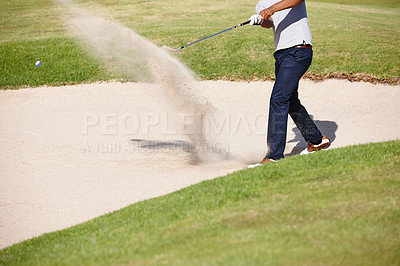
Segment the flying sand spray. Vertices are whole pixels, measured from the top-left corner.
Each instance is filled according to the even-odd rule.
[[[216,134],[203,134],[203,119],[210,116],[215,119],[217,111],[201,94],[200,84],[195,80],[195,74],[167,52],[153,44],[131,30],[119,24],[94,15],[66,0],[57,0],[67,7],[69,12],[67,21],[73,34],[77,36],[91,51],[95,51],[94,55],[108,67],[124,72],[136,81],[155,82],[162,87],[167,101],[172,112],[189,114],[194,120],[192,125],[194,128],[193,133],[187,135],[196,151],[191,153],[197,162],[226,159],[230,155],[225,151],[214,152],[209,149],[198,151],[197,147],[203,147],[218,138]],[[244,23],[229,29],[236,28]],[[189,44],[178,49],[191,45]]]

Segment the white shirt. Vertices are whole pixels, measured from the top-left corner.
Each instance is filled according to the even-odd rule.
[[[295,7],[287,9],[275,13],[269,18],[273,22],[274,40],[276,50],[286,49],[300,44],[312,44],[312,38],[308,20],[306,10],[305,2],[303,2]],[[256,13],[259,14],[263,10],[271,6],[276,3],[282,0],[260,0],[256,6]]]

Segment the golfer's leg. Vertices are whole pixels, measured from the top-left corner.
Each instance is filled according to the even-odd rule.
[[[298,97],[298,91],[296,90],[293,94],[290,100],[289,113],[291,117],[300,131],[302,135],[307,142],[311,142],[313,144],[319,144],[323,137],[320,131],[313,121],[305,108],[301,103]]]
[[[284,157],[284,152],[286,144],[287,128],[287,123],[290,101],[293,92],[297,87],[297,83],[292,81],[296,79],[296,70],[292,66],[294,62],[289,62],[293,60],[290,56],[283,60],[287,64],[281,63],[279,70],[276,74],[276,79],[270,100],[269,118],[268,120],[267,139],[268,151],[266,158],[278,160]],[[291,67],[285,67],[285,65],[289,65]]]
[[[297,94],[298,84],[300,79],[307,70],[311,63],[312,55],[312,50],[299,48],[301,50],[295,49],[286,50],[280,54],[277,51],[276,58],[280,61],[279,70],[276,74],[276,79],[270,101],[270,109],[267,134],[267,143],[269,150],[265,158],[276,159],[280,159],[284,157],[283,154],[286,144],[287,124],[287,118],[290,106],[290,101],[295,93],[295,99],[298,99]]]
[[[283,154],[285,147],[286,143],[287,125],[287,121],[289,104],[289,100],[284,100],[282,95],[282,91],[281,82],[277,79],[274,86],[273,91],[271,95],[270,102],[269,114],[267,134],[267,140],[268,152],[266,158],[277,160],[283,158]]]

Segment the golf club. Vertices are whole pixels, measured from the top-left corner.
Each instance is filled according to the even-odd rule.
[[[175,52],[193,44],[197,43],[204,40],[212,37],[227,31],[237,28],[250,23],[250,20],[247,21],[237,25],[224,30],[219,32],[203,38],[193,42],[180,47],[172,50],[174,52]]]

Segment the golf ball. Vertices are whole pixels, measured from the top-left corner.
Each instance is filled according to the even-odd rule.
[[[36,63],[35,63],[37,67],[41,66],[41,61],[36,61]]]

